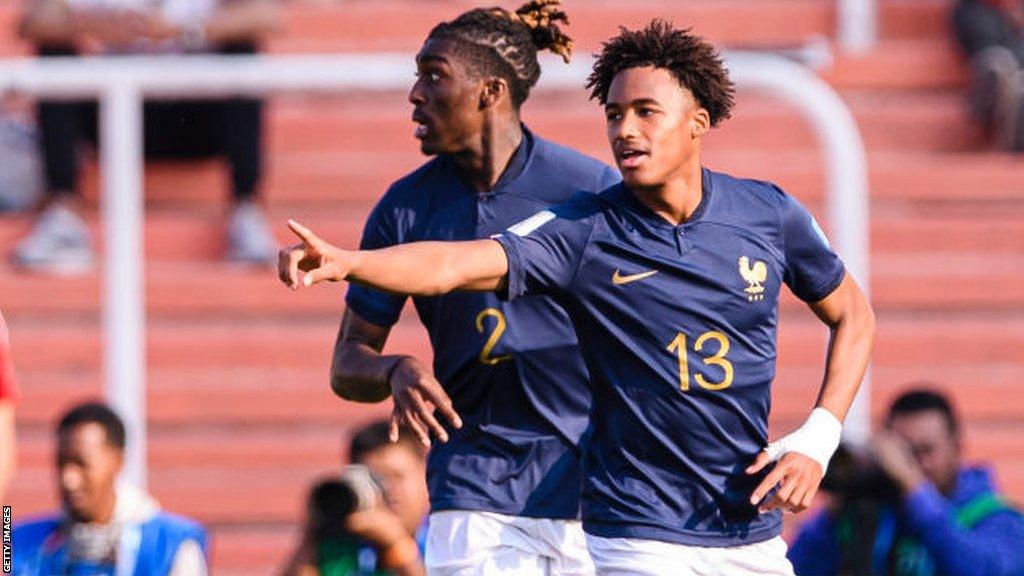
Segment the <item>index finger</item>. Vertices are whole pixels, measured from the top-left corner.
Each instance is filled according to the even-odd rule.
[[[756,505],[786,474],[784,467],[780,465],[773,469],[761,482],[752,493],[750,503]]]
[[[315,244],[320,241],[319,237],[311,230],[293,219],[288,219],[287,224],[290,230],[298,236],[304,242],[309,245]]]
[[[460,417],[455,410],[451,401],[447,394],[436,380],[429,381],[429,385],[420,389],[426,400],[430,401],[441,415],[457,429],[462,427],[462,422]]]

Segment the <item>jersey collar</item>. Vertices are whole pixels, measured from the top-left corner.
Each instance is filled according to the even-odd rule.
[[[620,185],[619,196],[622,204],[645,221],[659,228],[670,229],[674,230],[694,223],[701,219],[707,211],[713,192],[713,186],[712,173],[706,168],[702,168],[702,197],[696,209],[687,221],[678,225],[674,225],[669,222],[642,203],[636,196],[624,183]]]

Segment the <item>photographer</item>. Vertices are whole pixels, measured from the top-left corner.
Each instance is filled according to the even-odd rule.
[[[321,480],[311,489],[307,502],[307,514],[301,543],[290,559],[282,576],[348,576],[394,574],[400,576],[417,576],[425,574],[422,558],[429,504],[425,481],[425,448],[404,430],[395,444],[389,441],[387,422],[376,422],[357,431],[351,440],[350,457],[354,465],[345,468],[341,475]]]
[[[788,555],[799,576],[819,575],[960,576],[1024,575],[1024,518],[997,493],[988,468],[963,466],[960,461],[961,443],[959,423],[946,397],[931,390],[915,390],[902,394],[889,408],[885,430],[873,439],[867,454],[858,455],[849,451],[837,456],[822,487],[833,494],[833,504],[803,526]]]

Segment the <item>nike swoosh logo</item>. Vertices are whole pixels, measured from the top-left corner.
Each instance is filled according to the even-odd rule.
[[[658,273],[658,270],[651,270],[644,272],[624,276],[620,275],[620,270],[616,269],[613,274],[612,279],[613,284],[617,285],[621,285],[630,283],[645,279]]]

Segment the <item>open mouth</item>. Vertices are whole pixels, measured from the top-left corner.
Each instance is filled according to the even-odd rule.
[[[414,112],[412,119],[416,126],[414,133],[414,136],[418,139],[424,139],[429,135],[430,129],[428,121],[423,115]]]
[[[620,165],[624,168],[635,168],[641,165],[649,156],[647,152],[632,148],[626,148],[619,151],[618,156]]]

